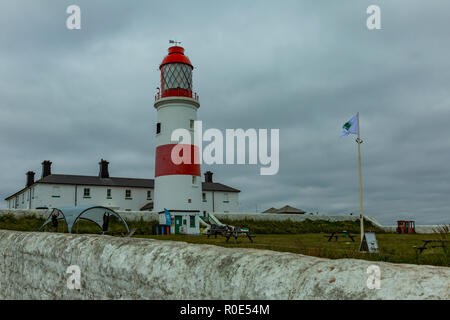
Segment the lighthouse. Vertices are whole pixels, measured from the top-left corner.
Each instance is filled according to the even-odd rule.
[[[192,72],[194,68],[189,59],[184,53],[184,48],[176,44],[168,49],[168,54],[163,60],[159,67],[161,74],[161,84],[158,92],[155,97],[154,107],[157,111],[155,164],[155,183],[154,210],[160,213],[160,221],[164,221],[163,215],[164,209],[170,211],[172,218],[171,232],[192,234],[199,233],[199,214],[201,209],[202,189],[200,165],[198,160],[199,148],[194,143],[194,124],[197,119],[197,111],[200,106],[197,94],[193,92]],[[178,144],[178,141],[171,141],[172,133],[177,129],[186,129],[191,135],[190,144]],[[190,153],[191,161],[179,163],[174,162],[173,155],[174,147],[176,151],[182,157],[184,152]],[[181,146],[182,150],[178,151]]]

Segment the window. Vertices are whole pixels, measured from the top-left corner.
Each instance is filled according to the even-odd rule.
[[[161,124],[162,123],[158,122],[156,128],[156,134],[159,134],[161,131]]]
[[[196,185],[197,179],[196,180],[197,177],[196,176],[192,176],[192,184],[195,185]]]
[[[90,188],[84,188],[84,192],[83,197],[86,198],[90,198]]]
[[[191,228],[195,228],[196,224],[195,223],[195,216],[190,216],[190,226]]]
[[[131,196],[131,190],[127,189],[126,191],[125,189],[125,199],[132,199]]]
[[[206,193],[202,193],[202,198],[203,202],[207,202],[206,197]]]
[[[224,198],[223,202],[226,203],[230,202],[229,201],[229,197],[228,193],[224,193]]]
[[[151,200],[151,190],[148,190],[147,193],[147,199],[150,200]]]
[[[24,194],[22,194],[22,205],[24,202]]]
[[[163,72],[163,77],[162,90],[164,91],[170,89],[175,89],[179,88],[183,89],[192,90],[192,68],[186,64],[178,63],[171,63],[163,66],[162,70]]]
[[[60,187],[58,186],[54,186],[53,189],[52,197],[55,198],[59,198],[60,196]]]
[[[15,208],[18,208],[19,203],[19,199],[18,195],[15,199]]]
[[[107,189],[107,198],[111,199],[112,198],[111,195],[111,189]]]
[[[195,120],[194,122],[194,120],[190,120],[190,129],[194,129]]]

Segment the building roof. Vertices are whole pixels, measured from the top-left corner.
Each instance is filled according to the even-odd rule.
[[[220,183],[212,182],[202,182],[202,190],[207,191],[214,191],[233,192],[240,192],[240,190],[230,187]]]
[[[58,184],[75,185],[98,186],[123,187],[148,188],[154,188],[154,179],[123,178],[118,177],[102,178],[95,176],[69,175],[57,174],[51,174],[35,182],[32,186],[39,183],[46,184]],[[202,182],[202,191],[240,192],[240,190],[218,183],[213,182],[211,183]],[[8,200],[30,187],[26,187],[4,199]]]
[[[292,214],[305,214],[306,212],[300,209],[298,209],[288,205],[285,206],[279,209],[273,208],[273,207],[263,212],[263,213],[267,213]]]
[[[153,201],[149,202],[147,204],[140,208],[140,211],[149,211],[153,210],[154,206],[154,205]]]

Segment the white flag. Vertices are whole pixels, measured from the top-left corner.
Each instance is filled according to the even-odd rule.
[[[340,137],[347,136],[350,134],[358,134],[358,127],[357,120],[358,122],[357,114],[355,114],[352,118],[343,125],[343,131]]]

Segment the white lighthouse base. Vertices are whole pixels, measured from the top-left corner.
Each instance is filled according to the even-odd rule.
[[[172,210],[168,209],[169,213],[170,211],[172,224],[171,223],[170,234],[177,234],[200,235],[201,233],[200,228],[200,224],[199,220],[200,212],[198,211],[190,211]],[[159,224],[166,224],[166,216],[163,210],[162,212],[159,212]]]

